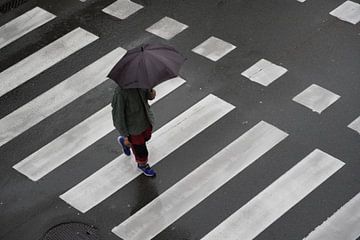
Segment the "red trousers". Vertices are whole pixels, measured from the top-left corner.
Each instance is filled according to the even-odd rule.
[[[138,135],[131,135],[129,136],[129,140],[131,144],[131,148],[133,153],[135,157],[136,162],[142,165],[147,164],[148,160],[148,151],[146,146],[146,142],[151,138],[152,131],[152,127],[150,127]]]

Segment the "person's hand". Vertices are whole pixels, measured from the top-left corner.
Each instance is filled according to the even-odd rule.
[[[127,147],[131,147],[131,144],[128,138],[129,137],[125,137],[124,139],[124,143]]]
[[[154,89],[150,89],[148,92],[148,96],[149,100],[153,100],[156,96],[156,91]]]

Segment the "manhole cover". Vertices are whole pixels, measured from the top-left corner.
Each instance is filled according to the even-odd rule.
[[[97,235],[97,230],[95,227],[82,223],[64,223],[56,226],[52,228],[47,232],[43,238],[43,240],[99,240],[99,237]]]

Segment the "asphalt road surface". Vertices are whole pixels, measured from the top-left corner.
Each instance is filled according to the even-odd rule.
[[[52,227],[61,223],[82,222],[98,228],[100,239],[155,240],[249,240],[356,240],[360,234],[360,1],[328,0],[193,0],[134,0],[91,0],[35,1],[29,0],[12,9],[1,8],[0,19],[0,240],[39,240]],[[153,136],[149,143],[150,163],[158,173],[157,178],[146,178],[137,170],[132,156],[126,158],[116,140],[118,134],[112,125],[110,104],[115,83],[105,77],[110,69],[128,50],[141,44],[156,42],[175,46],[187,59],[178,77],[157,86],[157,98],[151,104],[156,117]]]

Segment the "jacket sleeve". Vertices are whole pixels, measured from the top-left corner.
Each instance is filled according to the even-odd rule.
[[[125,102],[124,98],[121,93],[117,90],[116,89],[112,100],[112,115],[114,127],[117,129],[121,136],[128,136],[129,134],[125,114]]]

